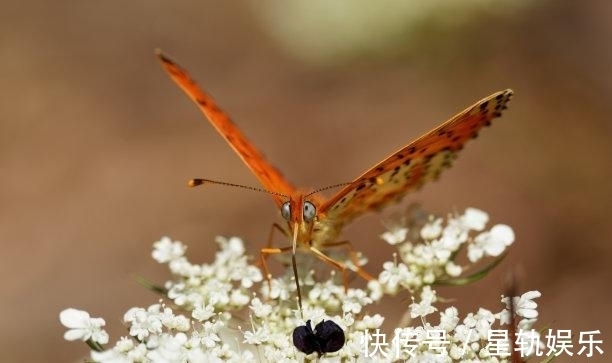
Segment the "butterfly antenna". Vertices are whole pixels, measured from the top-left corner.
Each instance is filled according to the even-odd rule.
[[[188,185],[190,187],[194,187],[205,184],[211,184],[227,186],[240,188],[253,191],[260,192],[282,197],[289,199],[289,197],[281,193],[276,192],[260,188],[249,186],[213,180],[200,178],[197,178],[189,180]]]
[[[350,184],[352,183],[346,182],[345,183],[341,183],[327,186],[317,189],[307,194],[306,196],[310,196],[326,190],[332,189],[345,186]]]

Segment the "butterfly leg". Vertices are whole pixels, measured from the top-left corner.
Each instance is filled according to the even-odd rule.
[[[348,274],[349,268],[343,263],[339,261],[333,259],[324,254],[323,252],[316,248],[311,245],[310,251],[321,260],[333,266],[342,272],[343,276],[343,281],[345,290],[345,294],[348,290],[348,281],[349,283]]]
[[[355,272],[366,281],[370,281],[376,279],[359,266],[358,253],[354,248],[351,242],[345,239],[344,241],[325,243],[321,246],[325,248],[325,249],[330,248],[338,247],[342,247],[346,248],[353,264],[355,268],[354,272]]]
[[[265,276],[268,282],[270,288],[270,276],[267,265],[267,259],[268,255],[273,254],[285,253],[288,251],[277,252],[278,248],[273,248],[273,243],[275,231],[280,232],[283,236],[288,237],[286,230],[282,226],[277,223],[273,223],[270,228],[267,243],[265,248],[261,249],[260,257],[260,261],[258,263],[259,267],[264,270]],[[268,253],[264,253],[265,250]]]
[[[269,291],[271,291],[271,275],[268,268],[267,263],[267,257],[274,254],[289,253],[293,252],[293,246],[287,246],[289,247],[277,248],[262,248],[260,251],[260,261],[266,277],[268,284]],[[294,254],[292,254],[292,265],[295,278],[297,294],[298,294],[298,306],[301,313],[302,313],[302,300],[300,286],[298,278],[296,263]]]
[[[271,289],[271,275],[268,267],[267,260],[270,255],[288,253],[292,251],[292,246],[280,248],[267,247],[260,250],[260,264],[264,272],[268,285],[269,289]]]

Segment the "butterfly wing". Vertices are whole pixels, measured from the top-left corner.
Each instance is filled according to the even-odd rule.
[[[156,53],[164,68],[173,80],[196,104],[209,121],[240,157],[267,190],[286,195],[291,195],[295,193],[295,187],[284,178],[278,170],[266,160],[262,153],[254,146],[224,112],[220,109],[211,96],[203,91],[183,68],[163,53],[157,49]],[[278,195],[272,195],[277,205],[281,205],[286,199]]]
[[[468,140],[475,138],[482,127],[490,125],[492,119],[499,117],[513,94],[512,90],[508,89],[490,95],[392,154],[360,176],[319,207],[320,222],[327,225],[323,229],[337,230],[345,223],[367,211],[378,209],[391,202],[400,200],[407,192],[419,189],[426,182],[437,179],[442,171],[451,166],[452,162]]]

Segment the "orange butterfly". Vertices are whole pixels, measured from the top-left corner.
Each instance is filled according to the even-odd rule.
[[[513,94],[511,89],[493,93],[390,155],[345,186],[330,199],[324,199],[317,193],[326,188],[314,191],[297,189],[273,167],[220,108],[209,95],[202,91],[188,73],[158,49],[157,54],[163,66],[170,76],[197,105],[211,123],[248,166],[264,187],[272,196],[287,224],[287,231],[292,235],[292,246],[284,248],[265,248],[261,250],[261,258],[265,274],[270,276],[264,260],[268,255],[292,251],[293,265],[300,301],[299,288],[295,264],[295,252],[298,247],[315,254],[320,259],[333,265],[342,270],[346,289],[348,285],[348,273],[346,265],[329,257],[322,251],[326,248],[345,245],[349,242],[338,242],[337,237],[345,224],[365,212],[378,209],[403,197],[406,193],[418,189],[426,182],[437,179],[441,171],[449,167],[467,141],[476,137],[482,127],[490,125],[492,119],[499,117]],[[352,249],[348,246],[353,259],[355,272],[367,280],[373,279],[356,262]],[[203,179],[192,179],[189,186],[211,183],[234,185]]]

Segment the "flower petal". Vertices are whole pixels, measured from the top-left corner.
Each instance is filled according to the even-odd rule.
[[[69,328],[82,328],[86,326],[87,319],[89,321],[90,315],[85,311],[72,308],[64,309],[60,314],[60,320],[63,325]]]

